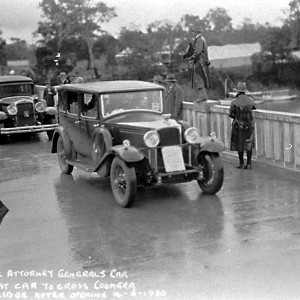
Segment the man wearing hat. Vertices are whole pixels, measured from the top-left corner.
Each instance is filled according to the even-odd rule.
[[[44,91],[43,97],[46,101],[48,107],[54,107],[55,105],[54,95],[56,95],[56,91],[54,87],[51,86],[51,84],[50,80],[46,80],[45,83],[46,87]]]
[[[174,74],[168,74],[164,82],[166,83],[166,91],[164,96],[163,107],[163,113],[166,114],[171,114],[171,117],[175,119],[179,119],[181,117],[182,103],[184,100],[184,92],[182,88],[177,83],[177,81]]]
[[[196,36],[192,44],[190,42],[190,46],[186,53],[183,56],[183,58],[188,58],[192,69],[192,88],[198,89],[198,99],[194,102],[199,102],[209,99],[206,92],[206,88],[211,88],[211,81],[210,77],[209,68],[208,68],[210,64],[208,56],[207,43],[200,30],[192,29],[191,31],[196,33]]]
[[[251,169],[252,150],[254,147],[254,123],[252,114],[252,110],[257,108],[255,106],[255,101],[250,97],[246,95],[247,88],[245,82],[238,82],[237,86],[235,90],[237,93],[236,97],[231,103],[229,113],[229,117],[233,119],[232,126],[231,139],[231,143],[230,150],[238,152],[239,159],[239,163],[238,168]],[[244,158],[243,160],[244,150],[247,154],[247,162],[244,166]]]
[[[77,77],[72,73],[66,74],[65,72],[61,72],[59,75],[60,82],[63,84],[67,84],[71,83],[71,77]]]
[[[164,81],[162,76],[158,75],[154,75],[152,82],[160,85],[164,86]]]

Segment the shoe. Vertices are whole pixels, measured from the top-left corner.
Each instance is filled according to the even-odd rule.
[[[236,167],[239,169],[245,168],[247,167],[243,164],[241,164]]]
[[[244,166],[244,169],[251,169],[251,164],[248,164]]]

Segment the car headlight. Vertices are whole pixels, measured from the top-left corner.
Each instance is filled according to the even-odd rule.
[[[0,120],[4,120],[8,118],[5,112],[0,111]]]
[[[16,115],[18,111],[18,110],[15,104],[13,103],[11,104],[7,107],[8,114],[9,113],[11,115]]]
[[[45,111],[47,106],[44,102],[40,101],[35,104],[35,108],[37,112],[41,113]]]
[[[157,147],[160,142],[160,138],[157,132],[153,130],[151,131],[146,132],[143,138],[145,143],[147,147],[152,148],[153,148]]]
[[[200,135],[198,129],[194,128],[196,127],[190,127],[192,128],[188,128],[184,133],[184,136],[186,141],[191,144],[195,144],[199,142],[200,138]]]
[[[129,145],[131,145],[129,140],[124,140],[123,143],[124,147],[127,148],[131,146]]]
[[[213,141],[214,141],[217,137],[215,132],[211,132],[210,137],[212,142]]]

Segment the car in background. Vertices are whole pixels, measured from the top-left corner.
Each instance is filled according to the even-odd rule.
[[[146,187],[161,184],[178,183],[196,180],[205,194],[216,194],[223,185],[223,164],[219,153],[224,150],[224,144],[213,135],[201,137],[197,129],[189,126],[184,122],[171,119],[169,115],[163,114],[163,87],[153,83],[138,81],[103,81],[86,83],[62,85],[58,92],[58,106],[59,124],[53,136],[51,152],[57,153],[59,165],[62,173],[70,174],[75,167],[91,172],[95,172],[102,177],[110,177],[111,188],[116,202],[123,207],[131,206],[139,186]]]
[[[11,75],[0,76],[0,140],[3,140],[7,135],[27,133],[43,132],[43,131],[47,132],[49,139],[51,139],[55,128],[57,127],[57,110],[53,107],[47,107],[46,102],[42,99],[37,99],[37,95],[35,93],[35,87],[31,78],[25,76]]]

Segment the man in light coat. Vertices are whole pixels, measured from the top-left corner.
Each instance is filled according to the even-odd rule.
[[[165,80],[166,86],[166,91],[164,95],[163,108],[163,113],[166,114],[171,114],[171,117],[175,119],[179,119],[181,116],[182,104],[184,100],[184,92],[182,88],[180,87],[175,78],[175,75],[171,74],[168,74]]]

